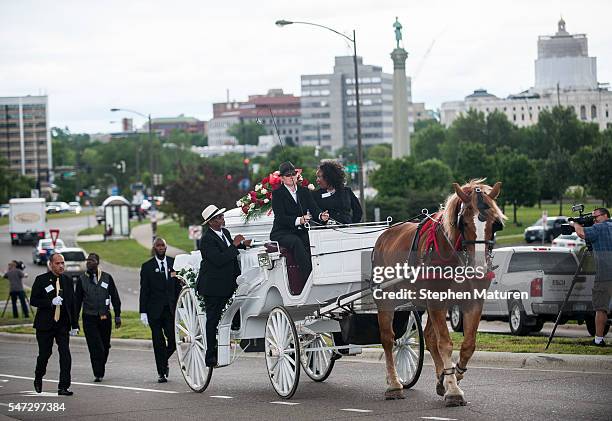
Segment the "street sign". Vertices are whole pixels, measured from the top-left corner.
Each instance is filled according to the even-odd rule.
[[[113,186],[111,190],[111,195],[114,196],[118,195],[119,194],[119,190],[117,186]]]
[[[52,245],[55,249],[56,242],[59,237],[59,229],[50,229],[49,231],[52,242]]]
[[[202,226],[200,225],[190,225],[188,229],[188,236],[190,240],[197,240],[201,239],[202,233]]]
[[[358,173],[358,165],[356,164],[348,164],[346,167],[347,172],[350,173]]]

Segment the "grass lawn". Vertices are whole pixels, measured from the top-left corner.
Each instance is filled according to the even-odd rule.
[[[104,234],[104,224],[96,224],[95,226],[79,231],[77,235],[81,236],[82,235],[93,235],[97,234],[102,235]],[[131,230],[135,227],[143,224],[150,223],[146,220],[142,220],[144,221],[139,222],[132,220],[130,220],[130,230]]]
[[[130,267],[139,268],[143,262],[147,260],[151,257],[150,250],[140,245],[136,240],[130,239],[124,240],[114,240],[94,242],[85,242],[78,244],[89,253],[93,252],[99,254],[101,259],[116,265]]]
[[[162,224],[158,225],[157,231],[157,235],[164,238],[171,245],[178,248],[188,252],[194,250],[195,245],[193,240],[188,239],[188,228],[181,227],[177,222],[173,221],[166,224]]]
[[[4,216],[0,217],[0,226],[7,225],[8,223],[8,216]]]

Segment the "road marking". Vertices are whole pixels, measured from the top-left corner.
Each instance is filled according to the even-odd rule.
[[[143,388],[124,386],[109,385],[99,384],[86,383],[82,382],[72,382],[72,385],[79,385],[97,387],[102,387],[114,389],[119,389],[137,391],[144,391],[158,393],[173,394],[177,394],[181,392],[173,391],[159,390]],[[35,379],[31,377],[18,376],[6,374],[0,374],[0,376],[5,377],[16,379],[31,380]],[[60,382],[57,380],[50,380],[44,379],[45,382],[58,383]]]
[[[55,392],[41,392],[40,394],[34,391],[28,390],[30,391],[24,391],[20,392],[22,396],[26,396],[45,397],[58,397],[59,395]]]
[[[4,406],[9,407],[9,404],[5,403],[1,403],[0,401],[0,405]]]
[[[210,396],[211,398],[228,399],[232,399],[234,398],[230,396],[220,395],[214,395]]]
[[[286,405],[292,406],[294,405],[298,405],[301,403],[295,402],[291,402],[277,401],[273,401],[269,403],[273,404]]]
[[[369,413],[373,411],[371,410],[358,409],[352,408],[347,408],[343,409],[339,409],[342,411],[352,412],[365,413]]]
[[[450,418],[446,418],[440,417],[430,416],[432,417],[421,417],[421,419],[433,420],[446,421],[457,421],[457,419]]]

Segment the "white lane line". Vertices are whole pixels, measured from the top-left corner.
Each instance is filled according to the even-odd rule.
[[[5,383],[9,381],[10,380],[4,379],[0,379],[0,382]]]
[[[299,405],[301,403],[295,402],[291,402],[277,401],[273,401],[269,403],[272,404],[287,405],[291,406],[295,405]]]
[[[230,396],[220,395],[214,395],[210,396],[211,398],[228,399],[232,399],[234,398]]]
[[[41,392],[40,394],[34,391],[30,390],[29,391],[25,391],[19,392],[23,395],[21,396],[26,396],[45,397],[54,397],[56,398],[60,396],[55,392]]]
[[[4,406],[9,407],[9,404],[0,402],[0,405]]]
[[[173,394],[177,394],[181,392],[173,391],[159,390],[143,388],[124,386],[109,385],[97,384],[78,382],[72,382],[72,385],[79,385],[97,387],[104,387],[108,388],[117,389],[137,391],[142,391],[158,393]],[[31,377],[18,376],[6,374],[0,374],[0,376],[5,377],[16,379],[31,380],[35,380]],[[44,379],[45,382],[58,383],[60,382],[57,380],[50,380]]]
[[[347,408],[343,409],[339,409],[342,411],[352,412],[365,413],[369,413],[373,411],[371,410],[358,409],[352,408]]]
[[[457,421],[457,419],[440,417],[430,416],[432,417],[419,417],[422,419],[432,420],[445,421]]]

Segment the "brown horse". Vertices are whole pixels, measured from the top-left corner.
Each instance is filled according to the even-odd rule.
[[[379,237],[374,248],[373,267],[382,266],[387,267],[405,263],[430,268],[441,262],[448,268],[483,268],[480,273],[487,276],[474,276],[467,281],[459,283],[458,279],[413,279],[411,283],[402,279],[389,289],[397,290],[399,286],[408,287],[416,292],[420,288],[436,290],[470,291],[475,288],[488,288],[491,272],[490,253],[492,249],[494,231],[500,228],[506,218],[495,202],[501,187],[500,181],[492,187],[484,184],[485,179],[478,179],[461,186],[453,184],[455,192],[447,198],[443,210],[431,216],[427,231],[422,229],[414,246],[418,223],[401,223],[390,228]],[[426,344],[434,362],[437,382],[436,392],[444,398],[447,406],[465,405],[464,392],[457,386],[467,370],[467,365],[475,349],[476,334],[480,319],[484,299],[480,298],[461,302],[463,314],[464,339],[461,347],[459,360],[455,366],[451,360],[453,345],[446,323],[446,314],[453,301],[425,298],[419,302],[429,312],[424,333]],[[385,352],[388,388],[385,393],[385,399],[403,399],[403,386],[396,372],[393,354],[394,339],[393,320],[396,303],[388,300],[376,300],[381,341]],[[414,304],[419,305],[418,300],[410,300]],[[385,290],[385,283],[380,285]]]

